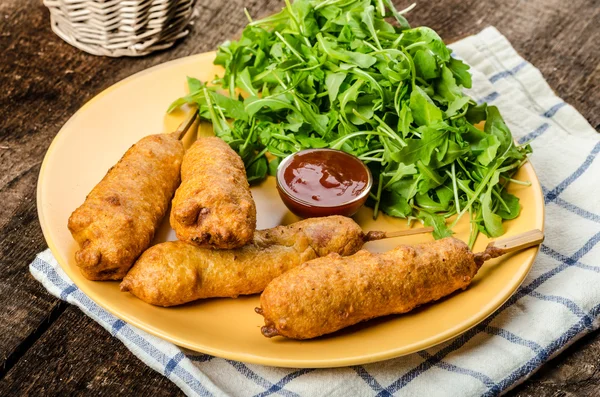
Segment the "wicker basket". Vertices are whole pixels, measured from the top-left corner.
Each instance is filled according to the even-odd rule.
[[[193,15],[195,0],[44,0],[44,5],[50,9],[52,30],[65,41],[78,48],[91,54],[115,57],[126,56],[139,56],[172,46],[176,40],[189,34],[189,25]]]

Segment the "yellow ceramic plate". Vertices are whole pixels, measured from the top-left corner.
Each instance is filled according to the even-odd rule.
[[[295,341],[282,338],[267,339],[260,334],[262,318],[252,310],[260,303],[257,295],[235,299],[211,299],[173,308],[160,308],[149,305],[128,294],[119,291],[117,282],[95,282],[85,279],[76,267],[74,256],[77,246],[67,229],[67,220],[72,211],[84,201],[86,195],[133,143],[146,135],[174,129],[185,115],[179,114],[164,116],[171,101],[185,93],[185,77],[190,76],[209,81],[220,71],[211,64],[215,53],[206,53],[172,61],[137,74],[107,89],[80,109],[59,132],[47,153],[40,172],[37,199],[40,222],[49,247],[64,270],[80,289],[101,306],[118,317],[150,333],[189,349],[235,360],[266,365],[289,367],[334,367],[368,363],[408,354],[434,345],[456,336],[482,321],[507,300],[520,284],[530,269],[538,249],[534,248],[486,263],[467,290],[408,314],[383,318],[358,325],[329,336],[309,341]],[[533,182],[531,187],[513,185],[510,191],[520,198],[523,210],[517,219],[505,223],[506,237],[535,228],[543,229],[544,209],[541,189],[533,169],[527,163],[515,177]],[[272,177],[252,190],[257,205],[259,229],[296,221],[279,199]],[[371,209],[363,208],[355,218],[364,230],[399,230],[406,228],[406,221],[382,216],[373,222]],[[416,243],[433,240],[429,234],[414,237],[367,243],[366,248],[373,251],[388,250],[401,243]],[[156,237],[155,243],[175,238],[166,220]],[[456,236],[464,240],[468,239],[468,224],[462,221],[456,229]],[[488,242],[484,235],[479,237],[474,251],[483,249]]]

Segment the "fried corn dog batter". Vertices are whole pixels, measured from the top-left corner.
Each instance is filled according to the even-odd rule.
[[[121,290],[130,292],[147,303],[160,306],[172,306],[203,298],[220,297],[233,297],[261,292],[271,280],[306,261],[334,252],[340,255],[350,255],[358,251],[364,244],[362,230],[352,219],[340,216],[307,219],[287,226],[279,226],[271,229],[256,231],[253,240],[249,245],[234,250],[220,250],[204,249],[182,241],[161,243],[152,247],[142,254],[134,266],[121,283]]]
[[[80,247],[75,256],[76,262],[84,276],[91,280],[119,280],[123,278],[138,256],[148,247],[161,220],[166,213],[170,201],[180,181],[179,173],[184,153],[184,147],[175,134],[159,134],[145,137],[130,148],[119,161],[92,190],[82,205],[73,212],[68,221],[68,227]]]
[[[182,182],[173,199],[170,221],[178,239],[206,247],[229,249],[243,246],[251,241],[256,227],[256,209],[247,180],[243,161],[222,139],[215,137],[204,137],[198,139],[185,154],[181,169]]]
[[[368,319],[391,314],[406,313],[418,306],[441,298],[459,289],[464,289],[468,286],[483,262],[478,263],[466,244],[454,238],[446,238],[434,242],[411,246],[400,246],[388,252],[376,254],[362,250],[352,256],[344,257],[334,254],[307,262],[274,279],[265,289],[260,298],[261,307],[255,310],[264,317],[265,323],[261,330],[266,337],[280,335],[295,339],[307,339],[330,333]]]

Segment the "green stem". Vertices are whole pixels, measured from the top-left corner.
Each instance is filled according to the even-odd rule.
[[[380,123],[379,128],[381,130],[389,136],[389,138],[393,139],[399,143],[401,147],[403,147],[407,146],[406,142],[389,127],[379,116],[375,115],[374,114],[374,118]]]
[[[454,196],[455,200],[456,210],[457,213],[460,213],[460,205],[459,200],[458,189],[456,180],[455,163],[452,163],[451,169],[452,173],[451,177],[453,185]]]
[[[382,136],[376,131],[358,131],[344,136],[330,143],[329,146],[330,148],[339,150],[345,141],[352,138],[363,135],[375,135]]]
[[[314,8],[314,10],[317,10],[323,7],[336,4],[345,1],[343,0],[327,0],[317,4]],[[355,2],[356,0],[354,1],[349,2],[351,3],[346,4],[346,6]]]
[[[402,48],[402,51],[405,55],[407,60],[408,60],[410,66],[411,78],[412,88],[414,91],[416,84],[416,71],[414,63],[412,57],[410,57],[405,48]]]
[[[382,49],[378,49],[378,48],[374,46],[370,43],[366,41],[363,41],[363,43],[369,47],[375,52],[379,52],[383,51]]]
[[[354,108],[352,108],[352,111],[354,115],[362,120],[367,124],[371,124],[372,122],[361,114]]]
[[[382,1],[383,0],[377,0],[377,9],[379,12],[382,18],[386,17],[385,16],[385,7]]]
[[[244,7],[244,12],[250,24],[254,23],[253,22],[252,18],[249,13],[246,7]]]
[[[507,179],[512,183],[525,186],[530,186],[533,184],[529,181],[522,181],[510,178],[508,178],[503,177],[503,178]]]
[[[465,212],[470,208],[473,203],[479,196],[483,191],[485,187],[491,178],[492,176],[499,166],[498,162],[485,176],[475,191],[474,196],[469,199],[466,206],[462,211],[458,213],[457,217],[450,227],[452,229],[457,223]]]
[[[282,15],[276,15],[278,16],[273,16],[258,20],[248,24],[250,26],[255,26],[263,24],[275,22],[284,21],[289,19],[290,18]]]
[[[428,45],[427,44],[426,42],[417,42],[412,44],[411,44],[405,47],[406,50],[409,50],[416,47]]]
[[[250,166],[263,156],[265,155],[265,153],[269,150],[266,147],[254,157],[245,168],[249,170]]]
[[[383,160],[382,158],[370,157],[358,157],[361,161],[365,162],[370,161],[383,162]]]
[[[250,126],[250,131],[248,134],[240,152],[243,152],[249,143],[254,133],[255,124],[255,120],[253,117],[251,127]]]
[[[477,213],[475,213],[475,219],[473,219],[472,209],[469,209],[470,227],[470,231],[468,245],[470,250],[471,249],[472,250],[477,237],[479,233],[479,229],[477,228],[475,224],[475,220],[477,217]]]
[[[379,206],[381,198],[382,189],[383,183],[383,177],[381,174],[379,177],[379,181],[377,193],[375,207],[374,205],[374,210],[373,219],[376,220],[378,216]]]
[[[471,198],[474,194],[474,193],[464,182],[459,179],[457,179],[457,183],[459,188],[467,195],[467,198]]]
[[[370,156],[374,154],[380,153],[384,153],[386,151],[383,149],[374,149],[376,150],[369,151],[361,154],[359,157],[362,156]]]
[[[300,22],[294,13],[292,9],[292,8],[291,4],[289,0],[285,0],[286,8],[286,10],[288,14],[298,29],[299,33],[303,34],[303,32],[301,30]]]
[[[280,33],[276,31],[275,34],[286,46],[300,61],[305,62],[304,58],[294,49]]]
[[[394,107],[398,115],[400,115],[401,111],[400,104],[400,91],[403,85],[403,81],[400,81],[396,90],[394,97]]]
[[[402,39],[404,35],[404,33],[401,33],[394,41],[391,46],[392,49],[397,49],[398,46]]]
[[[209,92],[206,87],[203,89],[209,112],[213,126],[216,135],[219,135],[224,132],[224,128],[225,129],[223,125],[221,125],[221,121],[218,117],[215,111],[215,107],[212,103]]]
[[[502,198],[500,194],[494,189],[493,191],[492,189],[492,194],[496,197],[507,212],[510,212],[510,210],[506,203],[505,202]]]

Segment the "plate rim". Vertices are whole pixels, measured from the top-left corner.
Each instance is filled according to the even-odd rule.
[[[151,324],[130,317],[100,300],[95,299],[95,294],[90,292],[85,284],[78,284],[73,280],[71,267],[64,265],[67,261],[60,253],[53,239],[46,220],[43,202],[43,181],[52,154],[64,136],[64,132],[73,121],[81,116],[82,112],[94,102],[120,86],[149,73],[184,62],[209,57],[214,57],[215,51],[201,53],[185,56],[161,63],[135,73],[113,84],[94,96],[80,107],[61,127],[49,146],[44,156],[37,179],[36,200],[38,219],[45,239],[52,254],[62,269],[72,280],[75,285],[95,303],[118,318],[150,334],[179,346],[197,352],[237,361],[275,367],[300,368],[332,368],[366,364],[382,361],[407,355],[435,346],[461,335],[485,320],[499,309],[515,293],[529,273],[540,251],[540,245],[530,248],[534,254],[527,261],[527,268],[514,284],[514,288],[509,288],[494,302],[487,302],[483,309],[471,318],[448,329],[441,333],[424,340],[397,348],[373,353],[332,359],[294,359],[265,357],[241,352],[233,352],[211,347],[204,344],[199,351],[199,346],[184,342],[163,332]],[[528,161],[523,167],[529,167],[535,178],[529,188],[534,188],[539,194],[534,196],[541,204],[541,223],[539,227],[541,231],[545,231],[545,220],[546,210],[540,182],[532,164]]]

